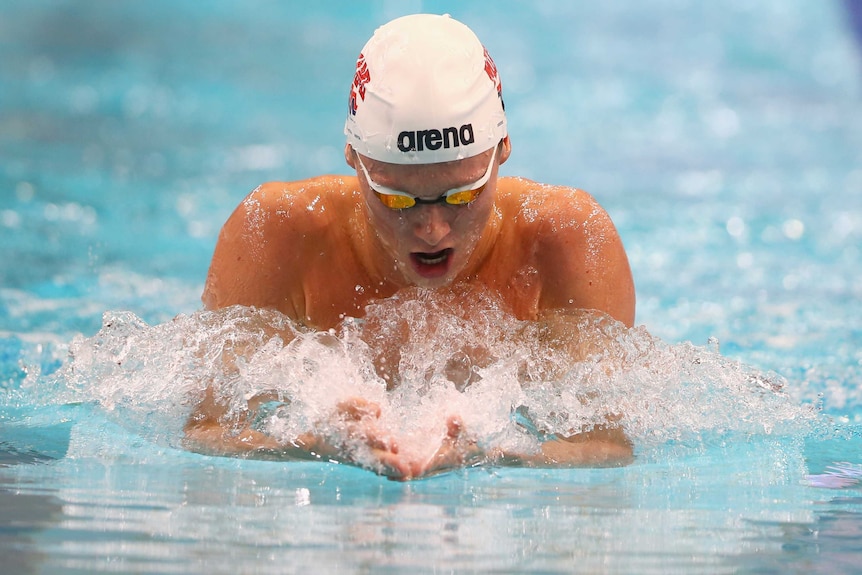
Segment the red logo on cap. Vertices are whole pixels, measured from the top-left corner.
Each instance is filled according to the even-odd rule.
[[[502,87],[497,68],[487,49],[483,47],[484,53],[485,64],[484,68],[489,77],[495,85],[499,95],[502,99]]]
[[[351,89],[349,101],[349,113],[355,116],[358,106],[357,96],[364,101],[366,90],[365,84],[371,81],[369,70],[365,61],[364,54],[360,54],[357,61],[356,70]]]

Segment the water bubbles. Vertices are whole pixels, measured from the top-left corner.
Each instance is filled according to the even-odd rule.
[[[83,206],[74,202],[70,202],[62,204],[48,203],[43,206],[43,216],[46,221],[51,222],[65,221],[66,222],[76,222],[86,226],[91,226],[97,222],[97,215],[95,209],[90,206]]]
[[[267,170],[275,169],[281,167],[286,160],[287,153],[283,146],[260,144],[234,148],[228,160],[228,168],[232,171],[244,171]]]
[[[733,109],[726,107],[719,107],[706,114],[704,120],[711,131],[717,138],[726,139],[733,137],[740,131],[740,122],[737,114]]]
[[[305,488],[297,488],[295,492],[295,506],[299,507],[306,506],[311,504],[311,495],[309,489]]]
[[[713,353],[719,353],[719,349],[720,345],[718,337],[710,336],[707,341],[707,346],[709,350]]]
[[[805,231],[805,225],[801,220],[795,219],[788,219],[783,222],[782,227],[782,231],[785,237],[791,240],[797,240],[801,239]]]
[[[89,85],[80,85],[73,88],[69,97],[69,104],[73,113],[81,115],[91,114],[97,108],[99,101],[99,95],[95,88]]]
[[[327,437],[345,438],[350,421],[332,416],[343,403],[374,406],[378,430],[397,436],[400,449],[422,453],[435,443],[428,438],[445,437],[447,418],[457,415],[470,439],[480,445],[524,452],[538,449],[540,438],[550,434],[569,435],[607,423],[609,416],[618,416],[627,435],[643,450],[670,440],[698,441],[704,433],[779,433],[806,420],[807,411],[786,397],[783,380],[721,357],[717,339],[711,338],[703,348],[688,344],[667,345],[642,329],[629,329],[599,313],[568,310],[546,314],[541,321],[522,321],[510,316],[495,295],[466,285],[444,290],[407,290],[368,307],[364,320],[346,320],[337,328],[322,332],[307,331],[277,312],[239,307],[197,313],[151,327],[128,312],[106,314],[102,330],[92,338],[78,338],[70,347],[70,360],[42,390],[46,402],[92,401],[147,438],[181,446],[185,422],[209,385],[215,398],[240,424],[261,396],[275,402],[259,412],[253,428],[287,444],[310,430]],[[364,447],[359,441],[341,445],[361,460]]]
[[[862,217],[851,211],[842,211],[835,215],[833,223],[831,226],[831,231],[838,241],[844,241],[862,228]]]
[[[175,209],[178,214],[183,217],[187,217],[193,215],[198,209],[196,196],[189,193],[182,193],[177,196],[175,202]]]
[[[21,223],[21,217],[19,213],[13,210],[2,210],[0,213],[0,226],[7,228],[14,229],[20,227]]]
[[[691,171],[681,174],[677,179],[677,187],[680,193],[687,196],[696,196],[713,195],[719,192],[724,184],[724,176],[722,172],[718,170],[707,170],[703,171]]]
[[[748,252],[743,252],[738,254],[736,260],[737,266],[741,269],[746,270],[752,268],[754,261],[754,257],[752,253]]]
[[[727,220],[726,225],[726,229],[729,235],[735,238],[741,238],[744,234],[746,230],[746,225],[743,219],[737,216],[733,216]]]
[[[22,181],[16,185],[16,196],[18,200],[25,203],[31,201],[35,194],[35,188],[30,182]]]

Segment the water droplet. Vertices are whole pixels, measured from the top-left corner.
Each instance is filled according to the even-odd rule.
[[[715,353],[719,353],[719,338],[712,336],[707,339],[707,345],[710,350]]]

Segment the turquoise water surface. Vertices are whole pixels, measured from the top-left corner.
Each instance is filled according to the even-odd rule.
[[[0,12],[0,375],[0,573],[560,572],[608,573],[862,573],[862,81],[857,2],[652,0],[647,2],[473,2],[131,2],[5,0]],[[349,172],[344,164],[342,128],[355,57],[376,26],[392,17],[415,11],[448,12],[475,28],[500,67],[514,151],[500,173],[580,187],[593,193],[612,215],[629,253],[638,293],[637,331],[621,337],[631,369],[608,380],[583,365],[569,374],[573,383],[605,390],[598,408],[625,409],[636,462],[622,469],[469,469],[405,485],[334,463],[256,461],[202,456],[182,449],[182,425],[191,409],[191,392],[210,374],[194,353],[257,334],[247,327],[252,310],[212,316],[202,313],[199,297],[218,230],[240,199],[261,182]],[[365,357],[344,334],[335,351],[312,338],[286,351],[271,345],[256,355],[230,389],[239,395],[265,386],[296,385],[299,363],[319,396],[366,389],[359,367]],[[522,397],[505,384],[510,365],[501,360],[478,388],[453,397],[433,389],[491,437],[509,401],[563,401],[559,395]],[[486,343],[493,330],[518,328],[505,317],[468,329],[444,314],[454,333],[421,333],[401,344],[431,362],[453,339]],[[398,423],[421,430],[424,412],[417,409]],[[386,301],[376,313],[414,321]]]

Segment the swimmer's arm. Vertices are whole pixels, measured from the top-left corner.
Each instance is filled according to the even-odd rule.
[[[634,459],[632,442],[626,435],[620,423],[624,418],[624,414],[608,414],[606,418],[607,423],[569,436],[554,435],[544,440],[539,452],[531,454],[501,454],[501,463],[539,467],[606,467],[627,465]],[[556,310],[541,313],[538,322],[542,329],[540,336],[545,344],[571,360],[578,362],[601,358],[600,366],[608,377],[612,377],[614,372],[625,369],[622,353],[614,349],[619,346],[619,341],[613,336],[627,329],[604,314],[591,311]],[[558,379],[565,376],[569,363],[563,362],[557,365],[551,365],[544,376],[553,379]]]
[[[198,404],[186,423],[184,430],[185,435],[184,442],[186,448],[199,453],[224,456],[281,457],[300,459],[316,459],[335,455],[335,449],[310,433],[303,434],[290,443],[285,444],[268,435],[254,429],[249,425],[229,420],[226,408],[214,400],[212,388],[208,388],[202,401]],[[249,412],[253,414],[265,402],[277,400],[275,396],[261,394],[249,401]],[[253,416],[246,415],[245,420],[251,420]]]
[[[227,418],[226,409],[214,400],[212,391],[208,390],[203,400],[189,419],[185,428],[185,445],[190,450],[209,455],[249,457],[259,459],[330,461],[360,466],[397,480],[413,479],[453,467],[459,460],[457,450],[441,449],[437,457],[428,462],[418,461],[400,454],[396,442],[375,425],[380,415],[379,405],[359,398],[355,398],[339,403],[331,417],[339,419],[343,426],[343,436],[334,442],[313,432],[307,432],[285,442],[254,429],[248,424],[262,404],[280,399],[273,395],[261,394],[249,400],[249,409],[242,422]],[[356,444],[363,443],[367,449],[367,456],[357,461],[354,451],[344,446],[345,440]],[[455,440],[444,440],[444,445],[448,445]]]
[[[448,433],[434,457],[415,470],[413,477],[425,477],[457,468],[488,464],[517,467],[554,468],[597,467],[621,467],[629,464],[634,460],[632,444],[620,428],[603,427],[568,437],[548,439],[541,444],[541,449],[534,453],[524,453],[508,452],[495,448],[486,451],[464,437],[459,417],[450,417],[448,424]]]
[[[616,467],[628,465],[634,460],[632,444],[621,428],[614,428],[600,428],[563,438],[548,439],[542,443],[540,451],[534,454],[500,454],[500,463],[533,467]]]

